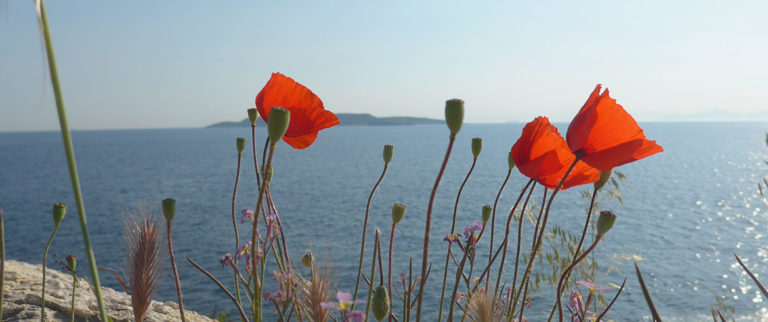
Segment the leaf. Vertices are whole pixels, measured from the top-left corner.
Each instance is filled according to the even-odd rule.
[[[639,282],[641,286],[647,304],[651,312],[654,321],[662,321],[656,309],[650,294],[645,283],[641,272],[636,261],[634,264]]]

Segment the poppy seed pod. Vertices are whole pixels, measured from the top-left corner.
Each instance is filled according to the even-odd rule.
[[[171,222],[175,215],[175,208],[176,202],[175,200],[171,198],[167,198],[161,202],[162,206],[162,210],[163,214],[168,222]]]
[[[386,165],[387,164],[391,161],[394,151],[394,146],[392,145],[385,145],[383,149],[383,159]]]
[[[406,211],[406,206],[400,203],[396,203],[393,205],[392,212],[392,216],[393,224],[396,224],[395,225],[401,221]]]
[[[301,264],[305,267],[310,268],[313,262],[313,256],[311,250],[307,250],[307,251],[301,258]]]
[[[471,144],[472,152],[473,154],[475,159],[477,159],[482,149],[482,138],[477,137],[472,139],[472,146]]]
[[[270,142],[271,147],[274,147],[276,144],[283,136],[286,132],[290,123],[290,110],[280,107],[273,107],[270,111],[268,122],[268,131]]]
[[[492,213],[492,207],[489,205],[483,205],[482,208],[482,220],[483,224],[486,224],[490,217]]]
[[[613,227],[616,217],[616,215],[610,210],[600,212],[597,224],[597,238],[600,238],[608,231]]]
[[[445,112],[445,117],[446,123],[451,132],[451,137],[455,138],[462,126],[464,115],[464,101],[460,99],[451,99],[446,101]]]
[[[66,207],[67,206],[62,203],[57,203],[53,205],[53,209],[52,214],[55,226],[58,226],[65,216],[66,212]]]
[[[258,118],[258,110],[255,108],[249,108],[247,111],[250,122],[252,126],[255,126],[256,122]]]
[[[242,153],[245,148],[246,143],[246,139],[241,137],[236,139],[236,147],[238,152],[238,156],[242,155]]]
[[[376,289],[373,296],[372,303],[372,309],[374,316],[377,320],[377,321],[381,321],[385,319],[389,311],[390,303],[388,294],[387,289],[382,283]]]
[[[515,166],[515,162],[512,154],[511,151],[508,155],[508,165],[510,172]]]
[[[72,272],[75,272],[76,266],[76,257],[73,255],[68,255],[66,258],[67,263]]]
[[[600,178],[599,180],[594,183],[594,189],[596,190],[600,190],[607,183],[611,176],[612,172],[613,171],[601,171]]]

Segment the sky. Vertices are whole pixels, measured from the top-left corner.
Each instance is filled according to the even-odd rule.
[[[377,116],[410,116],[442,118],[445,99],[457,97],[466,101],[465,122],[526,122],[541,114],[555,121],[568,122],[582,105],[596,84],[601,83],[638,121],[662,121],[714,110],[732,114],[750,115],[768,110],[768,1],[333,1],[48,1],[46,5],[71,129],[111,129],[201,127],[220,121],[241,121],[273,71],[284,73],[311,89],[323,100],[326,108],[337,113],[370,113]],[[0,132],[58,130],[54,99],[32,0],[0,0]]]

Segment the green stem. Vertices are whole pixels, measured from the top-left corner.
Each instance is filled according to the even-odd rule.
[[[71,321],[74,322],[75,320],[75,300],[76,296],[77,278],[76,272],[72,269],[73,283],[73,287],[71,305]]]
[[[87,225],[85,208],[82,196],[77,169],[74,150],[68,125],[63,97],[59,81],[52,41],[46,13],[44,1],[40,0],[40,9],[39,13],[41,26],[45,43],[46,54],[49,66],[55,97],[64,147],[66,153],[72,185],[78,209],[78,214],[85,247],[89,262],[89,266],[93,284],[93,288],[99,309],[100,317],[101,321],[108,321],[108,317],[104,305],[100,290],[101,289],[95,257],[90,241]]]
[[[431,218],[433,206],[437,191],[439,185],[449,159],[452,148],[455,141],[455,135],[451,135],[447,149],[442,164],[435,182],[430,196],[426,218],[425,231],[423,247],[421,274],[421,280],[419,289],[419,293],[417,297],[417,304],[416,321],[419,322],[421,317],[422,302],[427,280],[427,267],[430,231],[431,225]]]
[[[254,277],[254,295],[252,300],[254,308],[253,317],[254,322],[261,322],[261,302],[262,286],[260,281],[263,281],[263,277],[264,265],[262,260],[261,279],[256,278],[257,265],[256,256],[256,240],[258,224],[258,213],[254,214],[254,220],[252,232],[251,256],[252,260],[252,274]],[[265,177],[259,190],[259,192],[256,209],[257,212],[262,208],[265,190],[266,190],[267,181]],[[275,149],[275,144],[270,144],[269,156],[263,168],[266,171],[269,167],[271,165]],[[264,254],[265,260],[267,255],[265,250]]]
[[[55,227],[48,240],[44,251],[42,273],[43,278],[42,281],[41,307],[41,321],[45,321],[46,314],[45,309],[45,296],[46,282],[46,278],[47,258],[49,249],[53,239],[59,227],[58,223]]]
[[[369,313],[372,296],[374,292],[374,287],[376,264],[377,254],[380,250],[380,231],[377,229],[375,232],[375,240],[373,252],[372,257],[371,270],[371,274],[369,278],[369,288],[365,311],[366,321],[367,322],[369,317]]]
[[[237,225],[236,216],[236,199],[239,182],[241,165],[242,153],[238,153],[237,163],[236,176],[233,192],[231,206],[231,214],[235,238],[235,251],[239,250],[239,233]],[[238,277],[235,273],[234,279],[235,283],[235,293],[237,301],[242,304],[241,299]],[[232,258],[233,266],[237,266],[237,258],[239,254],[237,254]],[[183,314],[182,317],[183,320]]]
[[[174,255],[171,234],[171,221],[167,221],[167,235],[168,247],[170,256],[170,260],[174,277],[179,307],[180,314],[182,322],[186,322],[184,308],[182,299],[182,295],[179,277],[175,260]]]
[[[383,170],[379,178],[370,193],[368,199],[366,206],[366,210],[364,219],[364,223],[362,231],[361,246],[360,250],[358,270],[353,298],[353,301],[357,299],[358,292],[359,288],[359,284],[362,273],[362,269],[365,246],[365,240],[367,228],[367,224],[369,216],[371,206],[371,202],[376,190],[377,190],[385,175],[388,167],[388,163],[385,163]],[[354,310],[355,306],[354,301],[350,310]]]

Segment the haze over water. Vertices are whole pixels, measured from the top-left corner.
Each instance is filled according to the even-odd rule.
[[[627,288],[611,311],[618,320],[634,319],[649,315],[631,265],[622,255],[642,257],[640,264],[662,317],[676,320],[698,320],[709,317],[709,307],[722,295],[741,320],[767,316],[759,291],[742,271],[731,254],[736,252],[758,276],[768,276],[768,248],[765,243],[768,214],[756,186],[768,173],[765,133],[768,123],[644,123],[646,135],[663,146],[664,152],[616,169],[628,178],[620,184],[624,206],[601,195],[600,207],[613,210],[619,219],[595,252],[603,270],[616,266],[602,281],[618,284],[628,275]],[[393,277],[407,269],[408,256],[415,256],[415,266],[419,266],[427,200],[447,143],[448,133],[443,125],[419,126],[337,127],[322,131],[317,142],[306,150],[293,150],[281,143],[277,150],[272,190],[294,262],[311,246],[319,261],[326,257],[340,291],[353,291],[365,201],[381,170],[381,149],[384,144],[395,144],[395,154],[386,178],[374,198],[368,237],[377,226],[388,236],[391,204],[399,201],[409,208],[396,233]],[[218,259],[233,248],[230,206],[236,163],[235,137],[250,137],[249,128],[81,131],[73,132],[89,224],[99,266],[122,268],[122,217],[126,210],[135,211],[141,203],[150,213],[159,214],[160,200],[170,197],[177,200],[177,214],[174,220],[174,247],[178,260],[188,255],[227,283],[232,273],[220,267]],[[59,132],[0,133],[0,206],[5,212],[7,258],[39,263],[52,223],[49,210],[54,202],[63,202],[71,206],[49,253],[62,260],[68,253],[85,258]],[[433,274],[441,269],[455,194],[471,163],[470,139],[481,136],[485,143],[474,173],[463,192],[457,227],[462,227],[480,218],[481,205],[491,204],[507,170],[507,151],[519,136],[523,124],[467,124],[461,131],[438,194],[432,226],[430,257],[434,261]],[[186,307],[204,314],[220,309],[234,315],[232,303],[209,281],[186,262],[178,261]],[[577,233],[581,228],[587,203],[579,194],[592,186],[576,187],[557,195],[550,223]],[[255,207],[256,182],[249,148],[244,156],[237,210]],[[496,227],[497,235],[515,198],[527,180],[515,170],[500,203]],[[548,311],[554,297],[548,292],[537,292],[530,312]],[[176,300],[171,274],[167,271],[157,298],[162,301]],[[437,274],[431,276],[425,299],[432,314],[439,294]],[[119,288],[112,276],[102,275],[102,282],[106,287]],[[256,141],[261,146],[266,134],[260,126]],[[487,241],[479,247],[481,256],[486,256]],[[373,244],[369,239],[366,264]],[[534,192],[538,204],[541,189]],[[558,124],[563,133],[566,125]]]

